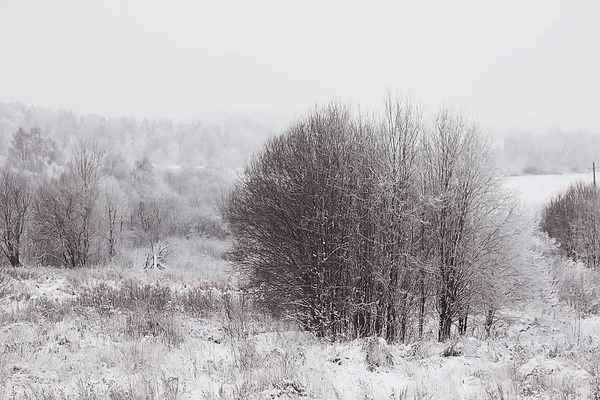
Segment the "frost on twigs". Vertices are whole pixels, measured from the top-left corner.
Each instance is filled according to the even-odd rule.
[[[147,255],[144,266],[144,270],[157,269],[163,270],[165,267],[164,260],[168,254],[168,245],[165,244],[158,247],[158,251],[151,251],[151,253]]]

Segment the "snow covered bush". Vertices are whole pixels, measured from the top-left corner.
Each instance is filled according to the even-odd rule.
[[[384,117],[377,121],[354,115],[349,108],[333,104],[296,122],[281,136],[270,141],[248,166],[222,209],[234,240],[231,256],[259,301],[273,312],[291,317],[308,330],[329,338],[384,337],[388,342],[413,340],[422,336],[426,321],[434,315],[439,322],[438,340],[448,340],[455,322],[459,322],[459,334],[466,334],[469,315],[482,312],[493,315],[511,289],[519,267],[519,257],[515,240],[519,232],[513,198],[501,189],[501,176],[493,164],[489,146],[477,126],[448,111],[438,112],[431,125],[426,124],[419,109],[406,102],[389,100],[386,104]]]
[[[580,261],[595,269],[600,263],[600,219],[597,215],[600,208],[600,193],[594,185],[581,182],[570,186],[565,192],[560,193],[547,204],[543,210],[540,225],[541,230],[557,241],[560,248],[566,255],[576,261]]]

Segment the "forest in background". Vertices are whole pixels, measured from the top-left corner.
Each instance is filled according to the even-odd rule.
[[[264,123],[242,118],[228,120],[219,125],[196,122],[180,122],[167,119],[141,120],[124,117],[107,118],[93,114],[79,115],[71,111],[50,109],[34,106],[28,106],[18,103],[0,103],[0,160],[4,163],[8,155],[13,135],[19,128],[27,129],[38,128],[46,139],[47,151],[43,156],[47,157],[47,165],[53,168],[62,166],[66,163],[69,151],[79,138],[92,138],[105,153],[115,158],[122,158],[128,167],[132,167],[135,160],[145,156],[151,159],[154,166],[163,167],[174,165],[185,167],[208,167],[218,169],[233,169],[243,167],[246,159],[253,151],[257,149],[274,133],[272,127]]]
[[[555,174],[578,172],[590,172],[593,162],[599,160],[595,158],[600,154],[600,136],[594,133],[580,130],[573,132],[556,129],[550,129],[544,134],[521,133],[511,135],[504,140],[503,145],[498,151],[509,173],[513,175],[532,175]]]
[[[74,267],[109,262],[133,248],[148,248],[147,266],[160,266],[170,239],[187,239],[198,237],[223,239],[224,233],[217,207],[220,197],[233,183],[248,157],[273,133],[268,126],[248,119],[229,120],[220,125],[126,118],[106,118],[95,115],[78,115],[70,111],[30,107],[17,103],[0,103],[0,215],[3,263],[35,265],[50,265]]]
[[[593,231],[572,230],[577,256],[567,260],[560,250],[569,244],[547,230],[550,239],[509,206],[513,202],[500,187],[504,171],[494,171],[495,157],[531,160],[540,144],[520,156],[506,148],[486,148],[472,122],[443,110],[432,118],[402,113],[410,108],[388,108],[383,120],[359,119],[331,109],[293,122],[284,132],[250,120],[237,120],[215,125],[93,116],[0,102],[0,299],[5,310],[0,340],[7,344],[0,367],[0,397],[37,399],[100,398],[122,399],[233,398],[356,398],[356,392],[367,398],[508,398],[581,398],[600,394],[597,334],[599,295],[597,271],[579,260],[597,262],[596,221],[574,216]],[[261,301],[259,288],[231,274],[231,261],[245,262],[245,269],[265,270],[266,283],[279,292]],[[248,240],[246,257],[230,252],[246,231],[266,235],[263,248]],[[560,202],[573,199],[572,191],[553,200],[549,206],[567,219],[575,215]],[[222,207],[227,192],[243,207]],[[262,229],[244,231],[249,217]],[[298,331],[309,330],[328,339],[322,340]],[[294,233],[300,233],[304,246],[296,246]],[[282,315],[278,309],[289,305],[292,312]],[[259,213],[247,214],[245,205],[252,206]],[[524,176],[528,184],[542,177]],[[516,148],[522,137],[512,139]]]
[[[80,115],[70,111],[0,102],[0,165],[5,173],[0,181],[5,190],[0,199],[0,207],[15,209],[10,186],[27,188],[21,200],[27,204],[22,223],[15,224],[19,215],[6,214],[3,219],[4,232],[14,231],[11,238],[4,238],[5,262],[19,252],[18,263],[72,266],[110,261],[127,249],[148,247],[152,265],[159,263],[165,244],[171,238],[214,237],[222,239],[226,233],[217,208],[220,198],[230,189],[246,163],[277,132],[267,124],[248,119],[230,119],[219,125],[196,122],[180,122],[166,119],[142,120],[124,117],[104,117],[92,114]],[[600,142],[596,136],[583,132],[570,134],[554,129],[543,135],[519,134],[505,139],[503,148],[497,147],[496,152],[509,174],[565,173],[584,170],[592,161]],[[54,211],[55,219],[72,220],[72,226],[45,226],[44,221]],[[74,167],[77,162],[89,162],[94,176],[80,176]],[[86,179],[92,179],[94,189],[83,194]],[[86,254],[69,255],[69,246],[77,247]],[[47,209],[51,199],[55,201],[55,210]],[[78,202],[81,209],[67,208]],[[59,244],[53,238],[62,236]]]
[[[155,167],[176,169],[183,167],[206,167],[222,170],[233,170],[243,167],[250,156],[264,144],[268,138],[280,132],[273,126],[265,122],[245,118],[229,119],[220,124],[208,124],[200,122],[183,122],[166,119],[142,120],[124,117],[107,118],[93,114],[79,115],[71,111],[50,109],[13,102],[0,103],[0,162],[5,163],[13,135],[20,127],[27,129],[38,128],[50,139],[51,153],[48,157],[48,173],[66,163],[69,150],[80,137],[94,138],[101,149],[116,159],[121,159],[131,169],[137,159],[147,156]],[[554,128],[543,134],[523,132],[511,134],[503,139],[496,149],[496,154],[502,161],[510,175],[584,172],[589,170],[596,154],[600,154],[600,136],[595,133],[581,130],[572,132]]]

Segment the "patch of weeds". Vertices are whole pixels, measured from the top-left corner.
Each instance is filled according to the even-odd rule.
[[[555,358],[559,355],[560,351],[558,344],[558,343],[555,342],[553,346],[549,348],[548,353],[548,358]]]
[[[163,376],[162,380],[164,391],[163,396],[165,400],[174,400],[178,399],[180,394],[182,391],[179,378],[171,376],[167,377]]]
[[[186,314],[195,317],[207,317],[223,310],[224,305],[220,293],[214,290],[198,288],[193,288],[183,293],[178,296],[177,303],[181,306],[181,310]]]
[[[142,284],[131,280],[127,280],[120,286],[115,288],[103,283],[90,287],[83,288],[78,298],[78,302],[81,306],[94,308],[101,314],[109,314],[116,310],[121,310],[125,311],[139,309],[141,308],[154,311],[162,311],[172,309],[173,297],[170,288],[157,285]]]
[[[130,373],[136,373],[142,370],[147,366],[148,362],[142,348],[142,344],[136,343],[132,345],[124,348],[123,353],[123,364],[127,369]]]
[[[40,275],[40,273],[33,269],[20,267],[14,268],[9,268],[3,267],[3,273],[17,281],[32,280],[36,280]]]
[[[45,322],[55,323],[63,320],[68,316],[73,313],[74,310],[72,301],[62,300],[51,300],[45,297],[42,297],[29,302],[22,316],[24,320],[34,323]]]
[[[126,316],[123,331],[126,338],[136,340],[146,337],[151,337],[158,338],[166,344],[172,346],[176,346],[182,343],[184,339],[175,324],[173,315],[165,313],[151,312],[144,310],[137,312],[129,312]]]
[[[498,385],[492,386],[494,385],[486,386],[485,389],[485,399],[490,400],[507,400],[510,398],[508,393],[506,393],[504,389],[500,383],[496,384]]]
[[[81,400],[99,400],[100,398],[96,391],[95,385],[88,379],[85,380],[78,377],[76,385],[77,398]]]
[[[554,389],[553,393],[552,398],[559,400],[576,400],[580,398],[580,394],[578,390],[578,386],[574,379],[569,376],[565,376],[560,382]]]
[[[233,349],[234,365],[241,370],[251,370],[256,368],[260,364],[261,358],[257,351],[254,343],[248,337],[243,339],[239,340],[232,343]]]

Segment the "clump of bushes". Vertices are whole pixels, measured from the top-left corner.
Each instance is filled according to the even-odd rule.
[[[540,225],[541,230],[556,241],[560,249],[571,259],[585,263],[587,266],[595,268],[600,264],[600,219],[597,214],[600,209],[600,193],[595,185],[586,183],[581,182],[571,185],[565,192],[559,194],[548,203],[543,210]]]

